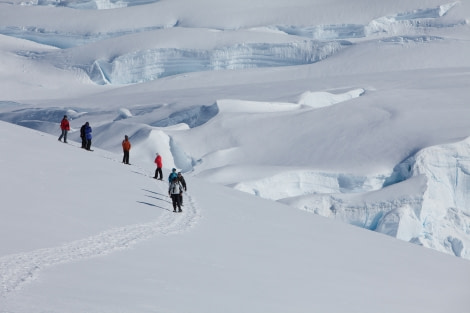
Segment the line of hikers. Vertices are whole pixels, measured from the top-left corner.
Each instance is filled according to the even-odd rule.
[[[172,198],[173,212],[177,212],[176,210],[178,207],[178,212],[182,212],[183,200],[183,189],[186,193],[187,189],[187,186],[184,178],[180,172],[176,173],[176,168],[173,168],[171,173],[168,178],[169,182],[169,186],[168,195]]]
[[[168,178],[169,185],[168,194],[172,198],[173,212],[177,212],[178,207],[178,212],[182,212],[183,200],[183,191],[187,192],[187,186],[184,178],[181,172],[177,173],[177,169],[173,168]],[[162,158],[160,154],[156,152],[156,157],[154,161],[156,165],[156,168],[154,178],[158,180],[163,180],[163,175],[162,170],[163,166],[162,162]]]
[[[176,168],[173,168],[168,178],[169,183],[169,187],[168,194],[172,198],[173,212],[177,212],[178,207],[178,212],[182,212],[181,206],[183,206],[183,190],[186,191],[187,189],[186,183],[184,178],[180,172],[176,173]],[[156,165],[156,168],[154,178],[158,180],[163,180],[163,176],[162,169],[163,165],[162,162],[162,158],[160,154],[156,152],[156,157],[154,161]]]
[[[173,168],[168,178],[169,186],[168,193],[172,200],[173,212],[182,212],[183,200],[183,191],[187,191],[187,186],[184,178],[181,172],[177,173],[177,169]],[[162,172],[163,165],[162,158],[160,154],[156,152],[156,157],[154,161],[156,168],[155,173],[153,178],[159,180],[163,181],[163,170]],[[123,159],[122,163],[129,164],[129,155],[131,147],[131,144],[127,135],[125,137],[122,143],[123,153]]]
[[[177,173],[176,168],[173,168],[168,178],[169,184],[168,193],[172,200],[173,212],[182,212],[183,200],[183,191],[187,191],[187,186],[184,178],[180,172]],[[91,151],[92,129],[88,121],[80,128],[80,136],[82,140],[82,144],[81,148]],[[127,134],[122,142],[123,154],[123,159],[122,163],[130,165],[129,160],[131,145]],[[60,126],[62,132],[58,140],[61,141],[64,139],[64,143],[67,143],[67,134],[70,129],[70,124],[66,115],[65,114],[62,120]],[[162,158],[160,154],[156,153],[155,163],[157,167],[155,171],[154,179],[163,180],[163,174],[162,170],[163,166],[162,162]]]

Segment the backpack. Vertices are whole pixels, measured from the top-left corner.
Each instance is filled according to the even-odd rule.
[[[176,182],[172,182],[170,186],[169,191],[172,194],[178,194],[182,193],[183,189],[181,185],[177,180]]]
[[[169,180],[170,184],[172,182],[174,178],[177,178],[177,174],[176,172],[172,172],[169,176]]]

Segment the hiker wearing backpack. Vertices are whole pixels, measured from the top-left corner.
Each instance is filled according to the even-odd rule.
[[[170,183],[174,180],[173,179],[177,178],[177,175],[176,168],[173,168],[171,173],[170,174],[168,178],[169,183]]]
[[[182,212],[180,199],[181,199],[183,191],[183,187],[176,176],[171,182],[169,188],[168,193],[172,200],[173,210],[174,208],[173,212],[177,212],[176,208],[178,208],[178,212]]]
[[[178,181],[182,186],[185,192],[187,191],[187,187],[184,177],[183,177],[181,172],[178,172],[177,177]],[[182,207],[183,205],[183,197],[181,192],[180,197],[180,203]]]

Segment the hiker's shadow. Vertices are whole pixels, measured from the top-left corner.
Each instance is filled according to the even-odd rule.
[[[171,203],[173,202],[168,200],[167,196],[157,192],[145,189],[142,189],[145,191],[159,196],[145,195],[145,196],[150,198],[158,200],[162,202],[165,202],[169,204],[173,204]],[[157,205],[149,202],[141,201],[136,201],[139,203],[159,208],[164,210],[171,211],[171,210],[162,206]]]
[[[145,196],[147,197],[158,200],[169,203],[170,203],[171,205],[172,201],[169,201],[168,198],[163,198],[147,195]]]
[[[136,202],[142,204],[143,204],[154,207],[171,212],[171,210],[167,208],[162,207],[148,202],[138,201]]]
[[[143,190],[147,192],[148,192],[162,196],[164,196],[164,197],[168,195],[163,194],[153,191],[145,189],[141,189]]]

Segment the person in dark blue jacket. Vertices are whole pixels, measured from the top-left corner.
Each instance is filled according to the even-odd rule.
[[[85,136],[87,141],[86,146],[86,150],[91,150],[92,136],[92,129],[89,124],[89,122],[86,122],[85,125]]]

